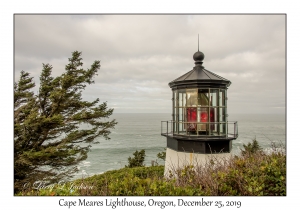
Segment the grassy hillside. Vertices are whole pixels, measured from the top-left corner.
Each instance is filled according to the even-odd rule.
[[[212,158],[203,165],[193,166],[186,166],[180,170],[171,172],[169,177],[164,177],[164,166],[125,168],[118,170],[109,171],[105,173],[63,184],[58,184],[40,189],[27,189],[17,195],[44,195],[48,196],[61,195],[74,195],[127,196],[166,196],[170,195],[174,196],[189,195],[194,196],[198,195],[203,196],[228,196],[232,195],[249,196],[261,196],[286,195],[286,156],[284,151],[275,149],[267,154],[261,150],[259,146],[254,143],[243,146],[245,149],[240,156],[235,156],[228,160]]]

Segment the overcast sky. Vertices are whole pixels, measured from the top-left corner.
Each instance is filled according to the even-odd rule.
[[[116,113],[171,113],[171,90],[168,83],[194,68],[193,54],[197,51],[197,37],[199,32],[199,48],[205,55],[203,66],[207,69],[233,82],[228,90],[228,115],[239,113],[278,113],[283,114],[285,110],[286,38],[286,31],[285,15],[14,15],[15,73],[15,79],[18,80],[21,70],[31,73],[38,87],[40,74],[42,69],[42,63],[50,63],[53,67],[53,75],[57,76],[64,72],[68,59],[73,51],[77,50],[82,52],[84,67],[88,69],[94,60],[101,60],[101,68],[95,82],[83,92],[83,98],[90,101],[99,98],[102,102],[107,100],[109,108],[114,108]]]

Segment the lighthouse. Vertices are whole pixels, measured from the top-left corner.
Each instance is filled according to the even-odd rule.
[[[232,141],[238,137],[238,125],[236,121],[228,122],[227,105],[227,91],[232,82],[208,70],[203,66],[204,54],[200,51],[198,46],[198,51],[194,53],[193,58],[195,66],[188,72],[169,83],[169,86],[172,90],[172,120],[161,122],[161,135],[166,137],[167,143],[165,166],[165,176],[170,171],[176,170],[188,165],[194,165],[206,161],[207,157],[213,155],[222,158],[230,156],[232,148]]]

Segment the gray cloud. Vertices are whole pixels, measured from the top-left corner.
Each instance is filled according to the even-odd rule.
[[[37,83],[42,67],[42,63],[50,63],[53,67],[53,75],[57,76],[63,72],[72,51],[81,50],[85,69],[89,67],[95,60],[101,60],[101,68],[94,84],[86,88],[83,99],[90,100],[98,98],[102,101],[108,101],[108,105],[115,108],[115,112],[171,112],[171,90],[168,86],[169,82],[192,69],[194,65],[192,57],[197,48],[197,34],[199,33],[200,49],[205,55],[204,64],[205,68],[227,79],[231,80],[232,84],[229,88],[228,95],[229,99],[228,104],[229,113],[284,113],[285,105],[285,15],[280,15],[15,15],[15,76],[18,80],[20,70],[29,71]]]

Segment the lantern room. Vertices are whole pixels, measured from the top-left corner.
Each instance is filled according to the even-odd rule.
[[[169,85],[172,90],[172,120],[162,122],[161,135],[167,136],[167,148],[177,152],[205,154],[218,153],[230,153],[232,145],[232,141],[238,137],[238,131],[237,122],[229,122],[227,111],[227,91],[232,82],[204,68],[203,64],[204,54],[198,50],[193,56],[195,65],[192,70],[170,82]]]
[[[226,136],[226,89],[222,88],[201,88],[188,88],[173,90],[173,110],[172,114],[173,118],[173,133],[178,135],[199,136]]]

